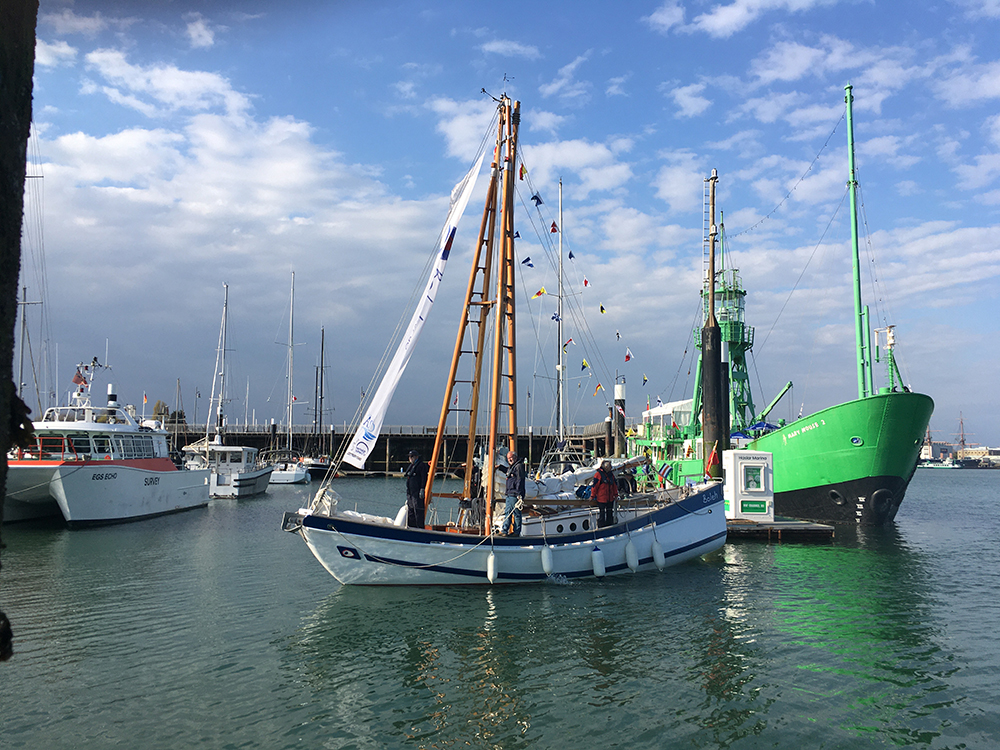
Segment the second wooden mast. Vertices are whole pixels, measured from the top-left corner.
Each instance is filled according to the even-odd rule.
[[[505,96],[499,101],[497,140],[484,210],[436,435],[425,492],[425,503],[428,507],[433,497],[433,483],[444,439],[448,415],[453,411],[469,412],[463,498],[475,502],[481,485],[485,502],[483,532],[489,530],[495,493],[493,480],[496,452],[505,442],[509,451],[517,449],[517,407],[515,332],[514,179],[517,172],[519,105]],[[483,385],[489,386],[489,423],[487,439],[488,449],[483,461],[480,483],[476,481],[475,463],[478,417],[482,407]],[[463,382],[470,386],[469,406],[460,410],[453,403],[455,385]],[[464,354],[474,355],[469,381],[458,380],[459,363]],[[491,320],[494,327],[492,347],[487,352],[486,339]],[[483,365],[488,358],[492,368],[485,374]],[[496,265],[496,286],[490,282]],[[471,349],[465,349],[467,336]],[[446,497],[455,493],[437,493]]]

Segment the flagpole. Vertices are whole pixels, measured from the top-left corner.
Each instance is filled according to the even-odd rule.
[[[557,392],[557,411],[558,415],[557,438],[558,442],[563,442],[565,438],[564,395],[565,366],[563,352],[563,250],[562,246],[563,228],[563,201],[562,180],[560,176],[559,185],[559,221],[558,228],[559,232],[558,245],[559,258],[558,267],[557,329],[558,365]]]

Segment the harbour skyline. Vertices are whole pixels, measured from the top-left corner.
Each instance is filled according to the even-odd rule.
[[[890,8],[832,0],[639,3],[610,13],[602,3],[510,4],[504,21],[466,4],[251,2],[237,10],[185,1],[157,10],[132,2],[43,2],[40,6],[26,206],[28,247],[44,261],[25,260],[22,280],[29,301],[45,297],[48,330],[31,329],[32,345],[58,345],[58,383],[65,392],[76,363],[109,356],[122,401],[173,404],[177,378],[189,413],[210,393],[224,283],[229,284],[233,417],[252,409],[261,422],[284,415],[289,272],[296,271],[296,424],[308,423],[321,325],[326,331],[329,422],[349,422],[436,243],[452,188],[469,167],[502,92],[522,101],[523,213],[518,247],[522,331],[535,327],[543,343],[520,361],[527,422],[551,425],[555,279],[545,247],[563,179],[568,282],[593,335],[568,346],[571,422],[585,424],[602,420],[616,375],[627,379],[629,418],[638,418],[646,403],[690,397],[692,342],[702,274],[703,181],[716,167],[728,249],[748,291],[746,320],[757,329],[750,370],[758,410],[790,379],[796,386],[775,411],[786,419],[855,397],[843,86],[853,84],[860,173],[864,296],[878,325],[896,324],[897,357],[907,385],[934,398],[933,437],[953,443],[961,413],[969,442],[1000,446],[1000,402],[991,383],[997,370],[1000,191],[1000,60],[994,44],[1000,17],[995,1],[955,0],[912,8],[903,19]],[[390,424],[436,423],[485,182],[483,178],[459,228],[446,281],[386,420]],[[528,199],[534,191],[544,200],[537,211]]]

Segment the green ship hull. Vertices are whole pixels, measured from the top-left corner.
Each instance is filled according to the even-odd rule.
[[[779,428],[750,442],[748,449],[772,452],[775,515],[825,522],[879,526],[887,524],[894,519],[916,466],[922,441],[933,410],[933,401],[929,396],[908,392],[893,392],[879,394],[833,406]]]

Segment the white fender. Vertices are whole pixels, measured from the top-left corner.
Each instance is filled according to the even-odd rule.
[[[487,559],[487,577],[490,583],[494,583],[496,580],[496,560],[494,552],[491,551]]]
[[[393,526],[402,527],[406,526],[408,510],[406,504],[403,504],[397,513],[393,522]]]
[[[630,538],[625,547],[625,556],[628,567],[633,572],[637,571],[639,564],[638,554],[635,546],[632,540]]]
[[[541,561],[543,572],[547,575],[551,575],[553,571],[553,559],[552,548],[546,544],[541,548]]]
[[[659,570],[663,570],[665,566],[665,557],[663,549],[660,543],[654,538],[651,547],[651,555],[656,566]]]
[[[606,574],[606,569],[603,551],[599,547],[595,547],[592,552],[592,563],[595,576],[602,577]]]

